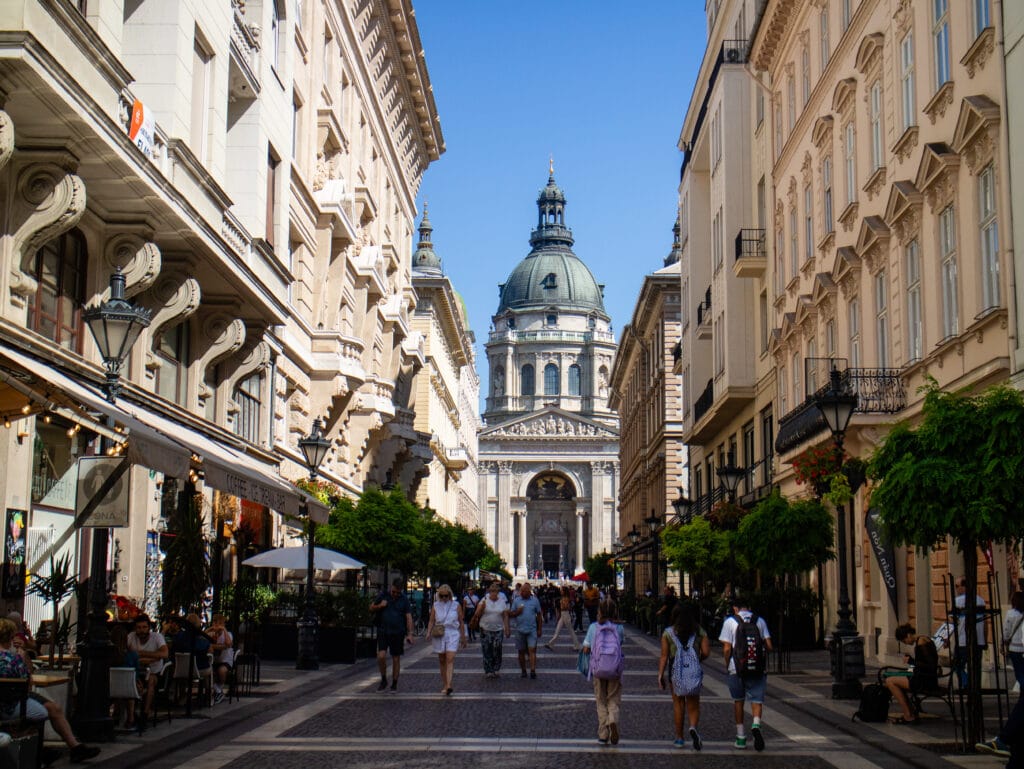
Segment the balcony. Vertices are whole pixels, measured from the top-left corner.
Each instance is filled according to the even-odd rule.
[[[560,342],[579,343],[602,342],[615,343],[613,332],[597,331],[571,331],[554,329],[550,330],[520,331],[513,329],[502,329],[504,330],[489,332],[488,343],[546,342]]]
[[[713,383],[713,379],[709,379],[705,388],[695,402],[694,407],[694,423],[699,422],[712,406],[714,400]]]
[[[895,414],[906,408],[906,388],[899,369],[857,368],[844,370],[841,379],[843,392],[858,394],[858,402],[854,414]],[[780,419],[775,447],[780,454],[794,449],[827,430],[827,425],[820,411],[814,404],[814,399],[830,386],[825,385],[809,396],[799,405]]]
[[[447,468],[453,470],[464,470],[469,464],[467,449],[463,447],[457,447],[455,448],[444,448],[444,463]]]
[[[733,266],[734,275],[739,278],[759,278],[764,275],[767,264],[767,257],[765,245],[765,229],[741,229],[735,238],[735,260]]]
[[[230,70],[229,94],[236,99],[253,99],[260,93],[260,85],[258,75],[260,64],[259,58],[260,46],[258,38],[259,29],[246,23],[243,9],[238,2],[233,2],[233,23],[230,36],[230,59],[235,68]]]
[[[711,311],[712,307],[711,298],[711,286],[706,289],[704,300],[697,306],[697,322],[696,335],[698,339],[710,340],[712,337],[712,320]]]
[[[748,54],[749,42],[745,39],[737,40],[724,40],[719,58],[719,63],[730,64],[745,64],[748,60]]]

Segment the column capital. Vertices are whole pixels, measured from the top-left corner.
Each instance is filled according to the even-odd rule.
[[[496,463],[499,474],[511,474],[513,467],[515,463],[510,461],[499,461]]]

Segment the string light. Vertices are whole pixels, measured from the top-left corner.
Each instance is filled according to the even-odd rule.
[[[31,402],[28,402],[22,407],[21,412],[22,414],[27,415],[31,412],[32,406]]]
[[[50,414],[46,413],[43,418],[43,420],[45,424],[49,424],[52,422],[52,418]]]
[[[12,423],[11,424],[10,418],[5,416],[4,421],[4,427],[6,428],[10,428]]]

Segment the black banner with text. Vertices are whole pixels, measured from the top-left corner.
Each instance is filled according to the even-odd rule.
[[[895,559],[894,550],[891,544],[885,541],[880,522],[878,511],[873,508],[868,510],[865,519],[865,528],[889,598],[890,603],[898,619],[899,616]]]

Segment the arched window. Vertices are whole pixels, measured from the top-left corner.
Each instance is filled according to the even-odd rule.
[[[543,288],[548,289],[552,289],[557,287],[557,278],[555,273],[548,273],[542,281],[541,284]]]
[[[235,423],[235,433],[249,442],[259,443],[261,402],[262,372],[257,372],[239,382],[234,395],[235,401],[239,409]]]
[[[559,395],[560,390],[559,385],[559,371],[557,365],[550,363],[545,366],[544,373],[544,395]]]
[[[580,366],[573,364],[568,368],[568,387],[569,395],[574,396],[580,396],[580,385],[581,377]]]
[[[33,275],[37,281],[37,291],[29,298],[28,315],[28,328],[67,349],[80,352],[83,326],[81,313],[84,302],[84,284],[87,255],[85,240],[77,230],[72,230],[50,241],[40,248],[36,254]]]
[[[535,384],[534,367],[530,364],[524,364],[521,369],[521,394],[524,396],[533,396],[535,393]]]

